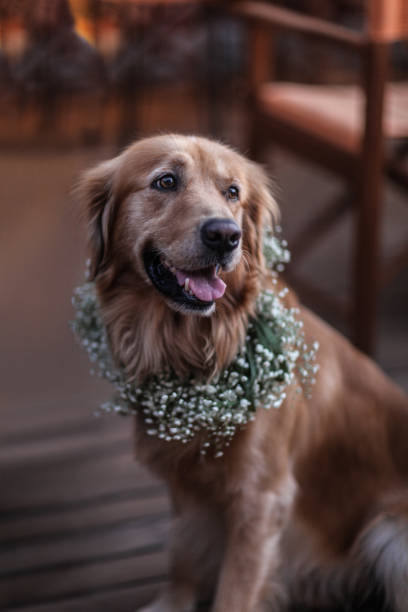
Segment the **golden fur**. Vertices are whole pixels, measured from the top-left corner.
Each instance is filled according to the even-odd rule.
[[[384,589],[389,607],[396,612],[407,612],[408,603],[408,401],[402,392],[368,359],[322,321],[301,306],[306,338],[320,341],[318,358],[321,368],[310,401],[289,388],[287,400],[279,410],[258,410],[256,419],[237,435],[221,459],[201,458],[198,440],[185,445],[147,436],[142,416],[136,422],[136,451],[141,460],[167,481],[175,510],[175,535],[171,553],[170,586],[160,598],[144,610],[154,612],[185,612],[193,610],[197,596],[214,595],[213,612],[254,612],[260,610],[285,610],[290,604],[315,605],[349,604],[356,593],[364,596],[375,583]],[[79,189],[90,219],[91,272],[95,279],[114,355],[131,377],[141,380],[170,362],[180,376],[193,372],[209,379],[231,361],[244,338],[247,321],[259,290],[272,282],[262,256],[262,232],[278,212],[265,175],[259,167],[228,148],[203,138],[168,135],[139,141],[116,158],[86,173]],[[192,267],[199,262],[201,244],[196,229],[209,217],[233,218],[242,230],[242,245],[222,274],[228,290],[207,316],[197,316],[174,309],[152,285],[143,266],[141,253],[150,242],[166,254],[177,267]],[[175,193],[162,193],[150,187],[158,171],[179,171],[183,184]],[[228,202],[224,194],[232,180],[240,186],[240,201]],[[288,304],[298,303],[291,291],[286,299]]]

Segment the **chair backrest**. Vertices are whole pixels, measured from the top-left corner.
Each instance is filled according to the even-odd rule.
[[[408,36],[408,0],[365,0],[365,4],[367,16],[366,27],[366,31],[369,37],[379,42],[389,42]]]

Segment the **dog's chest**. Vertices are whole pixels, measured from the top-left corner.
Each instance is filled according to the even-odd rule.
[[[171,489],[176,488],[182,490],[188,497],[215,501],[224,495],[226,483],[229,479],[228,454],[221,458],[215,458],[209,455],[201,455],[201,442],[197,440],[184,444],[164,441],[147,435],[144,431],[144,425],[136,417],[135,450],[138,459],[157,475],[167,481]]]

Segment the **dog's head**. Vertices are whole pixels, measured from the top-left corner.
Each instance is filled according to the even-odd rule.
[[[149,287],[160,295],[171,308],[187,314],[211,315],[214,310],[215,301],[222,298],[230,281],[233,286],[233,271],[241,267],[241,278],[246,265],[254,269],[262,266],[262,234],[277,213],[276,205],[270,193],[268,181],[261,168],[225,146],[203,138],[174,135],[167,135],[141,140],[110,161],[101,164],[84,175],[80,189],[86,204],[90,221],[91,277],[113,277],[127,265]]]

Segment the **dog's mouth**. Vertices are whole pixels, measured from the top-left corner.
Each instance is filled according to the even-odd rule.
[[[186,309],[204,312],[211,310],[215,300],[220,298],[224,295],[226,284],[218,275],[221,268],[219,264],[192,270],[177,268],[155,249],[146,249],[143,254],[144,265],[147,273],[155,288],[167,298]]]

